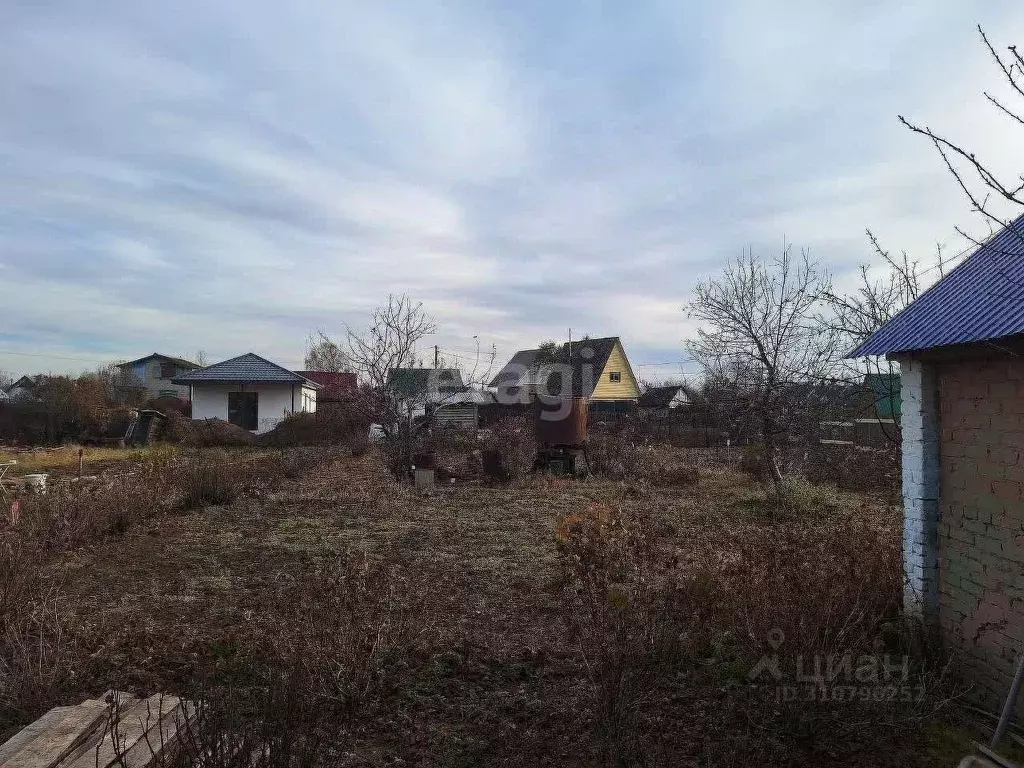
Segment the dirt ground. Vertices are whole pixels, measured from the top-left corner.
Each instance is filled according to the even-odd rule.
[[[373,453],[321,466],[263,498],[245,497],[231,506],[166,517],[111,540],[67,554],[46,575],[64,593],[89,660],[66,688],[68,700],[116,687],[151,691],[184,691],[201,669],[217,663],[241,646],[281,583],[309,570],[330,553],[358,550],[410,563],[432,619],[421,627],[421,641],[402,681],[353,726],[353,747],[342,763],[367,766],[594,765],[598,758],[593,732],[591,688],[576,645],[562,618],[562,583],[554,543],[556,519],[600,501],[624,506],[642,505],[670,523],[717,526],[744,525],[761,490],[753,481],[732,472],[706,472],[697,487],[640,491],[627,483],[535,477],[512,486],[439,488],[427,496],[394,484]],[[729,754],[730,719],[716,709],[725,700],[694,675],[684,676],[659,705],[664,713],[644,736],[658,765],[733,765],[736,756]],[[908,733],[899,752],[885,745],[863,765],[936,765],[922,734]],[[890,523],[899,512],[881,507],[876,513]]]

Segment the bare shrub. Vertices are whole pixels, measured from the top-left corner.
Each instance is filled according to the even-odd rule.
[[[66,618],[59,594],[42,590],[39,575],[42,562],[39,550],[19,541],[11,534],[0,538],[0,731],[5,720],[24,723],[41,714],[58,697],[58,691],[74,677],[76,656],[74,644],[65,631]]]
[[[162,437],[167,442],[196,448],[211,447],[239,447],[251,445],[256,442],[256,437],[249,431],[221,419],[192,420],[174,411],[168,411]]]
[[[594,473],[619,480],[633,476],[639,464],[637,443],[631,430],[626,429],[616,432],[592,432],[588,441],[587,447],[591,468]]]
[[[842,501],[833,486],[813,484],[801,475],[788,475],[780,482],[767,489],[764,508],[769,517],[776,520],[795,518],[818,518],[830,516],[842,508]]]
[[[124,533],[132,525],[159,514],[167,508],[166,500],[169,486],[167,466],[146,462],[127,477],[118,477],[80,484],[56,484],[45,494],[33,494],[23,498],[19,531],[24,537],[46,551],[63,551],[93,540]]]
[[[566,583],[567,620],[578,644],[594,688],[595,712],[606,766],[630,765],[638,756],[640,732],[639,723],[641,701],[668,675],[680,659],[684,649],[681,642],[691,610],[693,590],[676,567],[663,535],[647,517],[629,517],[602,504],[594,504],[583,513],[564,516],[558,522],[556,537],[559,557]]]
[[[764,447],[759,444],[752,444],[743,447],[741,451],[739,465],[740,470],[752,477],[759,480],[767,478],[768,474],[766,470]]]
[[[365,455],[371,450],[372,445],[367,430],[361,433],[353,435],[349,442],[349,448],[352,456],[358,458]]]
[[[228,466],[206,462],[196,462],[188,465],[178,477],[179,507],[186,510],[194,509],[210,505],[225,505],[234,501],[239,491],[239,485],[236,476]]]
[[[272,430],[256,437],[257,444],[275,447],[308,446],[339,444],[347,444],[360,437],[365,437],[369,427],[369,420],[357,413],[353,414],[336,403],[330,403],[312,413],[299,413],[290,415],[284,419]]]
[[[831,483],[842,489],[866,492],[879,492],[889,498],[898,499],[901,492],[901,458],[898,444],[890,444],[879,447],[839,446],[829,446],[820,444],[807,447],[802,472],[811,481],[817,483]]]
[[[408,651],[423,628],[416,620],[419,589],[411,579],[407,569],[389,562],[371,560],[363,553],[351,553],[329,560],[308,577],[300,580],[283,595],[279,652],[301,664],[311,694],[333,703],[338,714],[348,720],[385,690],[395,663]]]
[[[616,432],[596,434],[588,443],[588,455],[593,473],[617,480],[644,481],[656,486],[686,487],[696,484],[700,477],[700,470],[689,454],[666,443],[653,444],[641,441],[637,433],[631,427]]]
[[[433,426],[428,432],[424,442],[426,452],[432,453],[442,457],[451,457],[467,454],[480,447],[475,432],[452,426]]]
[[[482,450],[490,452],[497,460],[497,479],[507,482],[523,477],[531,471],[535,463],[537,452],[532,423],[528,418],[506,418],[494,424],[484,442]]]
[[[933,715],[948,694],[941,667],[920,654],[900,616],[902,584],[899,526],[884,524],[866,508],[811,521],[796,517],[792,522],[696,526],[675,532],[639,512],[619,511],[597,503],[584,512],[563,517],[557,527],[558,553],[565,577],[564,608],[593,685],[595,719],[606,765],[674,763],[660,752],[666,718],[702,716],[710,705],[720,714],[704,725],[708,738],[728,756],[722,765],[831,764],[835,754],[856,755],[886,743],[894,746]],[[801,686],[800,676],[818,664],[823,671],[831,660],[850,659],[854,671],[864,658],[885,662],[887,652],[898,675],[898,693],[882,700],[852,696],[807,701],[806,696],[786,699],[777,686]],[[751,677],[765,655],[777,654],[780,676]],[[856,678],[824,681],[815,691],[832,693],[832,686],[863,685]],[[697,701],[691,714],[668,703]]]
[[[839,649],[871,650],[886,624],[898,619],[902,596],[902,579],[899,532],[890,526],[881,526],[869,520],[867,512],[840,516],[815,524],[806,522],[777,525],[732,526],[717,531],[706,543],[716,551],[729,553],[727,557],[716,557],[720,564],[715,569],[727,597],[722,607],[731,613],[731,627],[753,653],[760,653],[771,630],[782,630],[788,647],[811,651],[832,652]]]
[[[57,593],[36,596],[20,605],[17,611],[7,617],[0,629],[0,712],[23,722],[39,715],[56,699],[61,688],[74,678],[77,661],[73,642],[66,632],[63,601]]]
[[[208,669],[188,695],[199,704],[196,720],[185,729],[183,748],[174,765],[213,768],[243,766],[336,766],[338,752],[350,748],[354,717],[373,707],[397,684],[396,676],[424,628],[421,607],[422,589],[406,568],[387,561],[371,560],[359,552],[331,558],[313,572],[282,587],[267,607],[267,614],[253,620],[260,631],[250,648],[232,648],[229,658],[242,660]]]
[[[291,668],[267,670],[263,685],[254,688],[235,685],[202,685],[193,692],[192,699],[197,702],[193,718],[183,721],[179,735],[181,745],[170,761],[159,763],[174,768],[281,768],[292,766],[311,768],[332,765],[332,754],[325,736],[332,732],[331,711],[309,693],[300,665],[294,663]]]

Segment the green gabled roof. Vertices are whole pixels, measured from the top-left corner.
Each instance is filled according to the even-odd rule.
[[[390,371],[386,385],[388,389],[403,397],[415,397],[423,395],[429,392],[456,392],[465,389],[459,369],[407,368],[398,368]]]

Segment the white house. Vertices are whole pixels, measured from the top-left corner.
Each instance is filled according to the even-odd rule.
[[[302,412],[315,412],[319,384],[252,353],[248,353],[174,378],[172,383],[190,386],[193,419],[218,418],[257,433],[268,432],[290,414]]]

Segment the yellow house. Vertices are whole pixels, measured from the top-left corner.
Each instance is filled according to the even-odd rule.
[[[634,404],[640,395],[639,386],[619,337],[587,338],[558,346],[518,351],[492,380],[490,386],[496,388],[498,401],[507,403],[527,402],[539,392],[543,394],[569,394],[587,397],[596,404]]]

